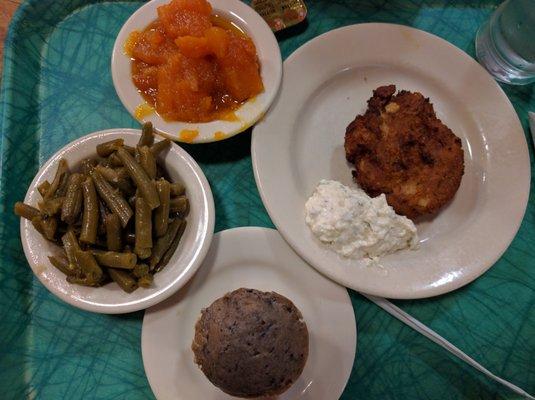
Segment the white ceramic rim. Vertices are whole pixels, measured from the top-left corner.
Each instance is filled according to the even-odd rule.
[[[343,392],[351,374],[357,353],[358,341],[356,317],[347,289],[328,280],[312,269],[308,275],[308,268],[275,229],[257,227],[240,227],[217,232],[204,264],[199,273],[207,276],[193,278],[191,282],[173,297],[145,311],[141,336],[142,357],[146,375],[155,396],[159,399],[183,399],[182,395],[174,398],[175,390],[168,388],[176,383],[181,388],[183,384],[196,385],[206,385],[208,392],[201,393],[209,400],[235,398],[224,393],[211,384],[194,363],[190,340],[186,339],[186,347],[182,348],[177,330],[186,323],[193,339],[194,325],[201,308],[196,310],[193,321],[183,308],[190,309],[197,296],[203,298],[200,307],[204,308],[217,298],[225,294],[229,290],[210,287],[210,300],[204,298],[205,293],[199,287],[218,278],[226,288],[229,277],[224,275],[225,268],[245,263],[262,264],[267,269],[273,260],[258,259],[258,253],[249,249],[261,246],[273,254],[285,253],[284,258],[291,257],[295,262],[277,264],[276,270],[283,275],[273,281],[287,280],[285,292],[266,283],[266,287],[255,287],[260,290],[275,290],[292,300],[301,311],[309,330],[310,339],[309,358],[301,376],[287,392],[276,397],[281,400],[289,399],[291,395],[303,398],[319,400],[338,399]],[[314,296],[291,294],[286,291],[293,291],[292,267],[299,271],[304,268],[308,279],[322,284],[317,303],[305,305],[297,301],[313,300]],[[176,353],[176,358],[189,357],[188,365],[192,367],[185,372],[183,366],[174,364],[173,358]],[[229,285],[234,289],[245,287],[255,288],[237,279]],[[170,382],[176,375],[177,368],[184,372],[180,375],[184,381]],[[325,379],[324,368],[332,369],[333,379]],[[331,355],[335,360],[324,360],[325,352]],[[172,357],[161,361],[162,352]],[[316,317],[329,318],[328,322],[318,321]],[[317,347],[324,347],[324,353],[316,353]],[[169,371],[171,376],[159,373],[162,369]],[[306,290],[308,284],[304,284],[298,290]],[[330,368],[336,361],[337,369]],[[247,245],[248,239],[255,245]],[[170,325],[169,330],[161,325]],[[338,345],[336,349],[328,347]],[[180,346],[175,347],[177,340]],[[315,343],[321,346],[312,347]],[[187,375],[194,372],[194,376]]]
[[[39,242],[48,243],[33,227],[30,221],[21,218],[20,225],[20,236],[26,258],[33,272],[44,286],[52,293],[65,302],[81,309],[93,312],[109,314],[127,313],[141,310],[154,305],[170,296],[183,286],[195,273],[200,266],[209,249],[213,235],[215,220],[215,211],[213,197],[210,186],[205,176],[200,168],[190,155],[176,144],[172,143],[171,148],[165,157],[173,157],[174,160],[165,164],[176,164],[178,169],[191,175],[198,185],[189,185],[187,189],[190,196],[194,193],[201,198],[199,225],[194,237],[198,247],[191,251],[191,255],[176,277],[157,290],[140,288],[131,294],[125,294],[131,296],[138,292],[146,295],[134,301],[127,301],[120,303],[95,303],[79,297],[74,297],[54,284],[43,276],[43,271],[50,269],[51,273],[59,278],[61,282],[65,282],[65,275],[58,271],[46,260],[44,265],[40,265],[33,255],[30,241],[40,248]],[[59,150],[41,167],[29,186],[24,201],[33,205],[32,198],[41,198],[36,188],[46,174],[54,174],[59,159],[84,146],[91,146],[120,137],[138,140],[142,132],[138,129],[120,129],[116,128],[94,132],[76,139]],[[88,290],[101,290],[104,288],[88,288],[75,285],[71,286]],[[166,268],[173,269],[173,257]],[[125,296],[118,286],[115,292]],[[158,274],[155,274],[155,283],[158,279]],[[193,223],[190,218],[187,223]],[[114,282],[107,285],[116,285]]]
[[[441,280],[429,282],[426,287],[415,290],[404,283],[398,283],[386,286],[378,276],[373,285],[363,284],[359,279],[358,271],[354,270],[351,277],[333,271],[330,265],[340,261],[340,257],[332,257],[329,263],[315,258],[308,238],[301,237],[301,230],[297,229],[283,217],[285,205],[283,197],[290,189],[281,177],[291,171],[281,170],[288,167],[286,149],[289,138],[271,137],[280,128],[275,121],[283,121],[287,135],[298,117],[293,115],[291,120],[285,120],[294,110],[283,110],[282,99],[286,94],[284,81],[278,96],[269,113],[253,130],[251,150],[255,179],[263,202],[272,220],[282,235],[300,256],[320,272],[339,283],[358,291],[387,298],[410,299],[432,297],[452,291],[469,283],[484,273],[500,258],[516,235],[522,221],[528,201],[530,186],[530,160],[523,129],[514,108],[501,88],[476,61],[447,41],[429,33],[401,25],[377,23],[368,23],[343,27],[318,36],[296,50],[284,63],[284,80],[293,78],[288,73],[289,66],[299,63],[300,57],[310,51],[318,51],[318,46],[325,51],[336,52],[337,43],[358,43],[381,34],[392,40],[375,45],[383,51],[385,59],[403,59],[403,55],[396,52],[396,44],[400,41],[412,41],[413,52],[417,52],[427,44],[435,56],[429,55],[420,67],[428,69],[431,64],[449,71],[442,79],[451,80],[457,67],[472,74],[462,81],[464,86],[474,90],[474,81],[484,95],[477,108],[484,116],[485,106],[493,102],[500,104],[499,112],[491,117],[504,117],[502,127],[494,130],[506,127],[515,141],[508,157],[503,155],[486,171],[487,179],[496,177],[493,172],[500,168],[508,173],[509,180],[500,177],[501,188],[491,179],[493,185],[486,195],[486,200],[495,203],[493,195],[511,190],[515,197],[500,205],[498,216],[489,210],[479,219],[493,221],[502,231],[496,232],[489,223],[473,235],[478,246],[463,249],[463,253],[478,252],[477,260],[473,259],[461,273],[452,273]],[[339,65],[329,65],[329,55],[324,55],[325,64],[310,66],[312,77],[308,76],[310,83],[316,79],[326,81],[329,77],[345,68],[351,68],[351,64]],[[267,158],[267,152],[278,152],[276,165],[284,163],[284,167],[268,168],[259,158]],[[303,93],[296,95],[292,92],[292,101],[298,104]],[[314,89],[311,85],[300,90],[310,94]],[[503,146],[511,145],[511,140],[505,140]],[[302,74],[306,74],[305,69],[296,67]],[[277,146],[273,141],[284,142]],[[304,218],[301,213],[295,218]],[[443,62],[447,55],[448,63]]]
[[[261,75],[264,85],[264,91],[244,104],[235,111],[238,121],[215,121],[204,123],[166,122],[156,113],[152,113],[140,120],[141,123],[150,121],[158,132],[172,140],[190,143],[206,143],[222,140],[233,136],[245,130],[253,125],[264,116],[274,99],[279,89],[282,76],[282,60],[280,50],[276,39],[272,31],[262,17],[253,9],[246,4],[238,0],[210,0],[214,13],[224,17],[235,23],[246,32],[255,44],[261,68]],[[113,83],[118,96],[126,109],[135,118],[136,107],[145,102],[132,81],[130,72],[131,60],[124,52],[123,46],[130,33],[134,30],[142,30],[157,17],[157,7],[169,3],[169,0],[152,0],[145,4],[130,16],[121,29],[117,37],[112,51],[111,66]],[[195,130],[200,133],[192,140],[182,139],[179,134],[182,130]]]

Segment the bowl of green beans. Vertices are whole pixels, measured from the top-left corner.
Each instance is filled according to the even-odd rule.
[[[215,216],[213,196],[207,180],[199,166],[182,148],[168,140],[154,136],[150,123],[144,125],[142,130],[130,129],[113,129],[91,133],[68,144],[52,156],[41,168],[30,185],[24,201],[15,203],[14,212],[21,217],[20,230],[22,245],[30,267],[44,286],[59,298],[74,306],[88,311],[113,314],[131,312],[147,308],[169,297],[183,286],[199,268],[209,248],[213,235]]]

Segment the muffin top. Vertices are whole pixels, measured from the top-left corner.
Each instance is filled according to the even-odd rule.
[[[274,292],[264,292],[253,289],[240,288],[216,300],[207,308],[202,310],[200,318],[195,327],[195,335],[192,347],[196,362],[209,380],[216,386],[230,395],[247,398],[280,394],[289,388],[297,379],[303,370],[308,354],[308,330],[300,312],[290,300]]]

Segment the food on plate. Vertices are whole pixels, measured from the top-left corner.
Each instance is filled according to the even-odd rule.
[[[300,312],[290,300],[274,292],[264,292],[252,289],[240,288],[216,300],[207,308],[202,310],[200,318],[196,324],[194,339],[192,345],[195,361],[206,376],[214,385],[232,396],[247,397],[274,396],[283,393],[297,380],[304,368],[308,355],[309,340],[307,327]]]
[[[305,221],[315,236],[332,250],[347,258],[377,258],[404,249],[415,249],[418,245],[418,237],[415,225],[411,220],[404,216],[397,215],[392,207],[388,205],[384,193],[372,199],[361,189],[352,189],[336,181],[330,180],[321,180],[305,205]]]
[[[15,203],[14,212],[19,216],[30,220],[35,229],[47,239],[59,245],[60,251],[49,257],[51,264],[65,274],[68,282],[88,286],[101,286],[110,281],[114,281],[129,294],[139,286],[150,287],[154,274],[165,267],[174,253],[186,227],[186,221],[189,205],[184,186],[180,182],[170,183],[164,167],[158,160],[158,154],[171,145],[168,139],[155,143],[151,123],[143,125],[141,138],[135,148],[125,145],[123,139],[116,139],[97,145],[95,158],[83,159],[77,171],[71,171],[65,159],[60,159],[53,181],[45,181],[38,185],[38,189],[43,198],[37,207],[19,202]]]
[[[125,50],[132,59],[132,79],[142,96],[164,119],[187,122],[206,122],[219,119],[228,119],[233,117],[232,112],[245,102],[263,91],[263,85],[260,73],[260,66],[254,43],[247,35],[231,22],[221,17],[212,15],[212,6],[206,0],[173,0],[168,4],[157,7],[158,18],[141,31],[133,31],[125,44]]]
[[[453,197],[458,189],[464,172],[464,154],[461,141],[436,115],[432,103],[420,93],[402,90],[395,94],[396,88],[393,84],[377,88],[368,102],[368,107],[365,114],[357,116],[347,127],[345,135],[345,147],[346,159],[355,165],[353,176],[361,188],[369,195],[374,197],[384,193],[387,201],[398,214],[404,215],[412,219],[422,215],[435,213]]]

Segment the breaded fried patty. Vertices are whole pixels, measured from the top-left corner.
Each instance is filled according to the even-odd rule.
[[[359,115],[348,125],[345,135],[345,150],[347,160],[355,165],[355,169],[352,173],[358,184],[372,197],[385,193],[388,204],[395,209],[396,213],[412,218],[436,212],[454,196],[459,187],[464,170],[464,155],[460,139],[444,124],[436,116],[432,104],[421,93],[402,90],[394,95],[397,88],[393,85],[378,87],[368,101],[368,108],[364,115]]]

